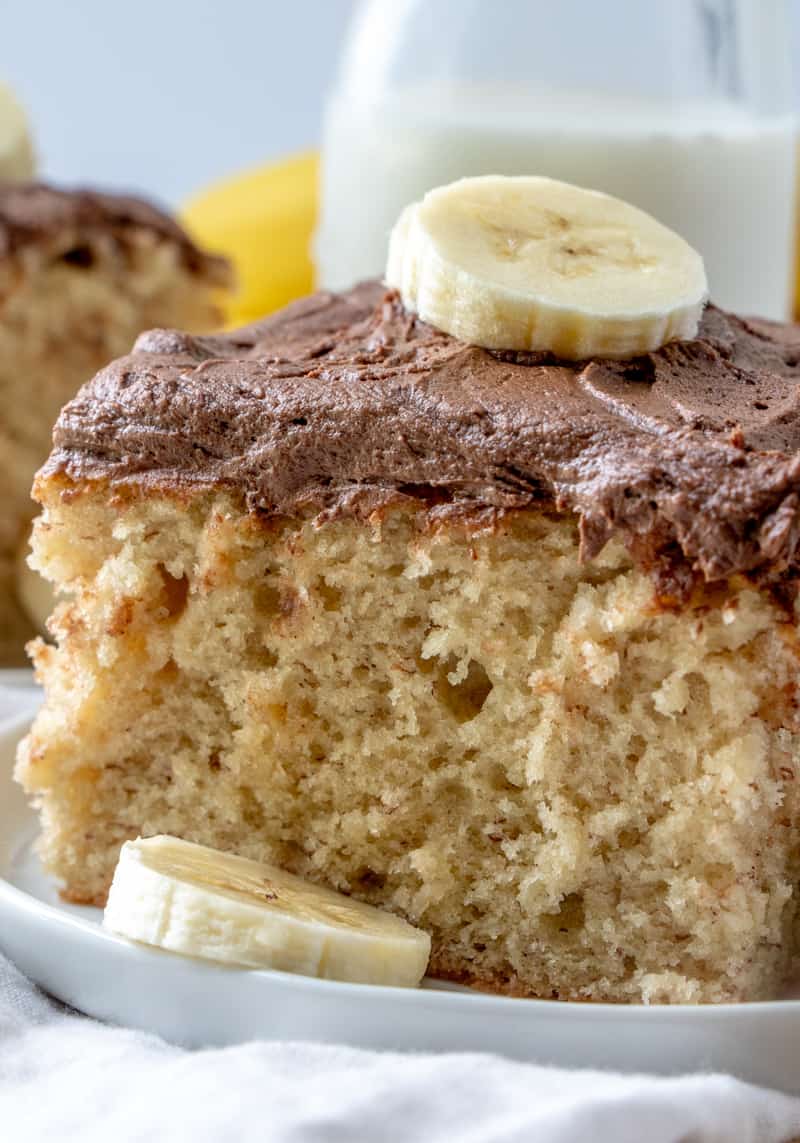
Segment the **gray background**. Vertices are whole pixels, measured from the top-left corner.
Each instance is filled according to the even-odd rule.
[[[323,97],[334,75],[337,55],[354,0],[141,0],[123,4],[116,0],[0,0],[0,78],[12,86],[28,109],[33,125],[43,173],[60,180],[145,190],[173,203],[213,179],[268,158],[315,145],[319,137],[319,118]]]
[[[16,89],[30,112],[44,174],[71,183],[83,182],[122,188],[141,188],[173,204],[215,178],[264,160],[317,144],[323,98],[332,81],[344,31],[355,0],[57,0],[0,0],[0,76]],[[800,60],[800,0],[790,0],[795,29],[796,59]],[[666,4],[671,0],[641,0]],[[504,0],[481,0],[490,5]]]

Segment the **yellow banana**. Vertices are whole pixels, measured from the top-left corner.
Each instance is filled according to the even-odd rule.
[[[232,176],[193,196],[182,208],[182,221],[192,236],[201,246],[226,255],[233,261],[239,288],[227,299],[223,299],[228,325],[238,325],[255,320],[313,289],[313,268],[309,249],[317,217],[318,155],[307,153]]]

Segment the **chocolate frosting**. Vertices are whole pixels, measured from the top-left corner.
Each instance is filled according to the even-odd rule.
[[[407,495],[423,500],[431,513],[480,517],[533,504],[578,514],[583,556],[591,559],[614,534],[625,542],[637,563],[654,576],[664,597],[686,598],[697,579],[720,580],[737,573],[774,581],[794,578],[800,523],[800,327],[736,318],[709,305],[695,341],[677,342],[632,361],[561,362],[545,354],[485,351],[441,333],[404,311],[398,295],[368,282],[343,295],[321,293],[291,305],[263,322],[228,335],[206,338],[159,330],[141,335],[131,355],[108,366],[65,407],[58,421],[46,473],[170,488],[221,486],[241,490],[251,510],[271,514],[364,512]]]
[[[87,239],[98,233],[112,234],[123,243],[133,241],[137,232],[147,231],[163,241],[172,242],[180,251],[187,269],[223,285],[229,283],[230,271],[226,260],[200,250],[171,216],[145,200],[127,195],[104,193],[82,189],[68,190],[41,183],[0,182],[0,258],[12,256],[26,247],[47,245],[66,237],[68,241]]]

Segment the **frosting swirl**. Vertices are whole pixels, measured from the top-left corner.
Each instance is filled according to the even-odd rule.
[[[541,505],[578,514],[584,557],[595,556],[611,536],[619,536],[667,597],[685,599],[698,577],[712,582],[741,572],[760,579],[794,578],[800,525],[800,328],[734,317],[708,306],[696,340],[673,343],[636,360],[566,363],[542,354],[489,352],[460,342],[405,313],[396,294],[368,282],[341,296],[320,292],[257,324],[227,335],[201,338],[164,330],[143,334],[131,354],[102,370],[61,413],[45,473],[169,488],[220,486],[241,490],[251,510],[271,514],[364,512],[407,495],[423,500],[445,514]]]

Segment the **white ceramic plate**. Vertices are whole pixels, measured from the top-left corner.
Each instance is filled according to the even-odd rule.
[[[37,821],[11,777],[15,746],[27,723],[19,716],[0,725],[0,947],[28,975],[54,996],[97,1018],[156,1032],[173,1042],[191,1046],[231,1044],[257,1038],[337,1042],[383,1049],[489,1051],[541,1063],[669,1074],[710,1069],[728,1072],[757,1083],[800,1094],[800,1001],[790,1000],[744,1005],[665,1007],[593,1005],[502,998],[430,985],[418,990],[337,984],[275,972],[230,969],[142,947],[107,934],[100,927],[100,910],[65,906],[31,852]]]

